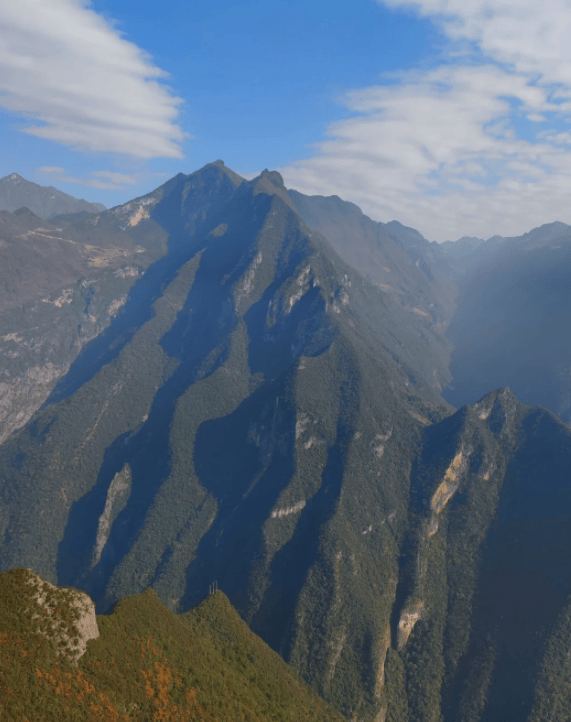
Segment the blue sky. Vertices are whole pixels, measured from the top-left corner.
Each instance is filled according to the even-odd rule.
[[[419,229],[429,240],[453,240],[463,235],[516,235],[554,219],[571,223],[571,6],[570,0],[420,0],[284,1],[177,0],[166,3],[126,0],[0,0],[0,177],[16,171],[27,178],[111,206],[148,192],[179,171],[189,173],[218,158],[248,178],[266,168],[279,169],[288,185],[307,193],[336,194],[361,206],[371,217],[384,222],[395,219]]]

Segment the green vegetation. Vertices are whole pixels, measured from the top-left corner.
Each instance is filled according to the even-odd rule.
[[[299,679],[280,657],[251,632],[232,607],[223,593],[217,592],[203,601],[196,609],[180,617],[169,612],[152,591],[122,600],[111,615],[97,617],[100,636],[88,643],[87,650],[76,665],[58,651],[58,645],[34,603],[29,571],[21,569],[0,574],[0,718],[8,722],[96,721],[107,722],[182,722],[204,720],[210,722],[266,722],[340,722],[340,718]],[[58,600],[54,612],[59,621],[76,612],[69,602],[71,592],[56,588],[48,602]]]

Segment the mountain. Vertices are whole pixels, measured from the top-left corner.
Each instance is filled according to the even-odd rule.
[[[454,274],[455,278],[461,282],[465,274],[469,271],[473,270],[479,265],[491,259],[494,255],[504,244],[509,239],[496,235],[486,240],[472,237],[464,237],[454,242],[448,241],[438,244],[434,241],[433,245],[443,254]]]
[[[27,569],[19,569],[0,575],[0,717],[6,722],[27,718],[39,722],[56,720],[128,720],[135,721],[231,720],[266,721],[341,722],[342,718],[317,697],[281,659],[247,628],[222,592],[216,592],[182,617],[170,613],[152,591],[122,600],[110,615],[96,617],[91,599],[74,589],[53,587]]]
[[[482,238],[465,236],[455,241],[446,241],[441,243],[433,242],[434,247],[438,249],[445,254],[447,259],[457,276],[462,276],[466,269],[470,258],[479,247],[486,242]],[[494,237],[499,239],[499,236]]]
[[[147,240],[158,256],[131,286],[124,304],[102,332],[86,344],[40,408],[0,446],[0,568],[28,567],[50,583],[76,587],[88,593],[101,613],[133,595],[155,605],[154,592],[172,612],[193,610],[215,581],[245,622],[345,718],[368,722],[471,721],[539,722],[571,708],[567,683],[571,580],[568,558],[571,511],[568,477],[571,431],[546,409],[525,407],[507,387],[490,392],[456,411],[439,392],[449,347],[442,335],[454,310],[455,287],[446,258],[417,232],[398,223],[376,224],[341,199],[303,196],[286,190],[279,173],[267,171],[247,182],[217,161],[190,175],[179,174],[152,193],[97,216],[96,227]],[[86,234],[91,218],[67,216],[67,228]],[[551,253],[553,243],[540,233],[541,253]],[[518,257],[536,252],[527,240]]]
[[[48,219],[56,215],[81,212],[98,213],[105,210],[105,206],[99,203],[91,203],[82,199],[78,199],[51,186],[43,186],[27,180],[15,172],[0,179],[0,209],[11,212],[23,207],[27,208],[41,218]]]
[[[451,347],[444,334],[453,316],[457,289],[451,270],[443,256],[416,230],[406,227],[395,221],[385,224],[371,220],[355,205],[336,196],[308,196],[289,189],[288,194],[304,222],[324,236],[338,254],[351,266],[387,294],[400,306],[420,322],[419,335],[431,348],[431,354],[435,361],[431,381],[436,391],[440,391],[450,380],[449,368]]]
[[[288,194],[302,218],[309,226],[324,235],[333,247],[349,264],[399,302],[402,307],[426,319],[426,328],[439,335],[448,326],[454,311],[454,303],[457,290],[443,254],[414,229],[406,227],[395,221],[385,224],[374,221],[365,215],[358,206],[334,196],[307,196],[290,189]]]
[[[189,176],[179,175],[148,197],[102,215],[123,218],[147,210],[136,228],[160,225],[168,236],[168,252],[135,283],[125,304],[106,330],[87,344],[36,415],[0,447],[1,490],[2,568],[28,566],[51,582],[85,589],[103,612],[124,596],[152,587],[172,609],[185,610],[197,603],[215,579],[252,628],[345,713],[358,710],[368,717],[378,714],[377,657],[392,605],[413,445],[424,427],[450,413],[432,379],[442,353],[422,337],[426,321],[354,270],[298,215],[277,173],[267,172],[247,183],[217,162]],[[371,526],[380,531],[374,535],[362,534]]]
[[[539,227],[522,236],[506,238],[495,244],[491,238],[468,257],[466,270],[459,283],[458,308],[446,334],[454,347],[449,368],[453,379],[442,394],[454,406],[475,401],[492,388],[509,385],[524,403],[547,407],[567,423],[571,422],[571,344],[565,331],[571,323],[569,292],[571,282],[571,226],[557,222]]]
[[[571,542],[571,509],[568,474],[571,457],[571,431],[547,410],[523,407],[509,389],[492,392],[477,403],[427,428],[412,470],[407,536],[403,552],[393,620],[392,645],[385,665],[390,710],[387,719],[406,720],[438,719],[495,721],[565,719],[571,704],[568,685],[559,684],[569,668],[563,649],[568,649],[571,573],[567,551]],[[391,700],[403,700],[400,711],[391,708]]]
[[[47,398],[58,380],[66,373],[82,347],[106,327],[124,302],[133,283],[144,274],[145,269],[166,251],[165,234],[158,226],[148,227],[142,234],[136,225],[113,212],[73,219],[75,225],[61,216],[58,223],[42,220],[26,207],[12,213],[0,210],[0,443],[14,430],[23,426]]]

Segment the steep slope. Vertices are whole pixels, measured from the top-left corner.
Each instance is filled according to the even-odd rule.
[[[337,197],[307,196],[294,190],[287,192],[307,225],[324,235],[340,256],[357,271],[393,298],[410,316],[409,323],[426,345],[427,351],[434,360],[431,383],[438,393],[450,380],[449,369],[451,347],[444,334],[453,314],[457,290],[444,256],[416,231],[395,221],[385,224],[371,220],[355,205]]]
[[[433,331],[445,329],[453,315],[456,287],[451,278],[451,270],[447,265],[438,245],[431,244],[417,231],[394,221],[385,224],[371,220],[355,205],[336,197],[308,196],[290,189],[288,193],[298,211],[307,224],[325,236],[339,255],[363,275],[396,299],[405,308],[426,319],[427,327]]]
[[[160,224],[150,218],[149,210],[171,193],[174,178],[151,193],[99,214],[80,213],[57,216],[48,224],[25,207],[12,213],[0,212],[0,443],[15,430],[23,426],[46,399],[87,342],[96,337],[106,328],[124,303],[133,284],[143,276],[148,266],[167,252],[169,235]],[[143,287],[149,292],[156,293],[153,284],[162,282],[161,274],[166,273],[164,264],[157,267]],[[195,192],[192,196],[197,206],[191,213],[201,213],[209,200]],[[162,203],[167,215],[180,216],[180,210],[169,208],[168,203]],[[239,177],[227,170],[233,188],[242,181]]]
[[[471,263],[461,281],[458,308],[447,334],[454,346],[450,368],[453,378],[443,395],[452,404],[472,403],[492,388],[508,385],[524,403],[544,405],[567,422],[571,422],[571,347],[566,330],[571,322],[569,295],[571,283],[571,227],[561,223],[553,223],[535,229],[520,237],[503,239],[502,243],[476,258],[471,256]],[[490,245],[489,241],[478,248],[478,252]]]
[[[405,528],[409,480],[415,441],[425,426],[449,413],[433,386],[434,355],[410,319],[416,316],[352,269],[297,215],[278,174],[266,172],[250,183],[242,182],[219,162],[189,176],[176,176],[147,202],[135,201],[127,213],[149,213],[139,224],[157,223],[168,233],[169,252],[145,273],[108,329],[86,347],[31,423],[0,446],[2,563],[5,568],[25,565],[51,581],[85,588],[103,611],[122,597],[152,587],[171,608],[186,609],[197,603],[215,579],[255,630],[341,711],[373,718],[381,709],[378,671],[397,584],[399,547]]]
[[[130,225],[123,227],[114,212],[88,217],[80,228],[64,221],[57,225],[44,221],[25,207],[13,213],[0,210],[0,442],[27,421],[46,399],[58,380],[65,374],[83,346],[106,327],[125,301],[130,288],[150,264],[165,252],[164,231],[157,226],[142,233]]]
[[[85,212],[94,214],[105,210],[105,206],[99,203],[91,203],[82,199],[78,199],[51,186],[43,186],[27,180],[15,172],[0,179],[0,209],[11,212],[25,206],[42,219],[48,219],[59,214]]]
[[[341,718],[303,684],[282,659],[250,631],[220,591],[209,597],[185,616],[177,616],[168,611],[152,591],[123,600],[109,616],[95,617],[91,600],[76,590],[52,587],[27,570],[19,569],[0,575],[0,716],[5,722],[32,719],[36,722],[59,720],[128,720],[181,722],[185,720],[255,720],[340,722]],[[68,639],[80,641],[79,655],[65,645]]]
[[[548,719],[566,720],[571,706],[569,671],[571,568],[568,551],[571,540],[571,506],[568,473],[571,462],[571,432],[547,411],[522,406],[508,389],[503,389],[425,429],[410,474],[410,496],[395,574],[396,591],[389,609],[382,603],[388,588],[376,589],[384,570],[379,570],[366,599],[358,578],[372,572],[363,553],[345,560],[343,552],[334,556],[338,568],[329,570],[336,586],[335,620],[347,614],[343,637],[329,637],[334,657],[345,673],[337,678],[340,694],[333,694],[327,679],[312,679],[340,706],[343,695],[366,694],[366,678],[353,677],[345,655],[363,654],[363,648],[350,648],[353,629],[363,626],[377,604],[385,608],[384,631],[361,663],[375,666],[374,693],[378,701],[374,719],[398,722],[415,722],[423,720],[533,722]],[[0,668],[0,702],[16,720],[34,705],[50,718],[66,719],[88,707],[107,720],[127,712],[134,719],[200,719],[206,711],[219,719],[311,719],[334,719],[334,715],[288,673],[282,661],[253,636],[220,592],[210,596],[195,610],[179,618],[167,611],[152,591],[121,601],[110,616],[101,616],[85,625],[90,606],[77,591],[53,589],[26,570],[0,575],[0,642],[3,652]],[[323,569],[302,609],[316,618],[311,603],[327,604],[327,569]],[[311,678],[320,656],[306,660],[297,651],[293,661]],[[365,529],[369,554],[386,524]],[[376,567],[391,565],[390,557],[375,556]],[[351,535],[345,530],[336,543],[351,544]],[[344,573],[352,580],[351,595],[343,586]],[[363,718],[373,719],[372,710],[361,704]],[[78,695],[78,704],[68,705],[69,695]],[[80,639],[84,640],[81,655],[74,653]]]
[[[571,565],[568,554],[571,537],[571,503],[568,471],[571,463],[571,432],[548,411],[523,407],[508,388],[494,393],[426,430],[411,480],[409,528],[393,619],[393,643],[385,665],[389,720],[461,720],[486,722],[546,719],[557,710],[553,719],[567,719],[571,703],[568,684],[557,686],[570,668],[562,649],[568,649],[571,582]]]

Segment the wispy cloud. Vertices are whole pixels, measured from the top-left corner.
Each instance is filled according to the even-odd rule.
[[[420,230],[431,239],[442,240],[467,234],[487,237],[497,233],[510,236],[555,219],[571,222],[568,200],[571,189],[571,137],[564,129],[571,115],[571,5],[561,0],[544,0],[538,16],[537,2],[485,2],[481,0],[464,4],[457,0],[422,0],[412,3],[388,0],[385,4],[399,9],[406,6],[433,18],[450,38],[457,55],[434,69],[387,76],[388,83],[348,93],[343,102],[354,116],[328,127],[329,139],[315,146],[316,155],[281,169],[287,184],[309,193],[335,193],[360,204],[367,213],[382,220],[397,219]],[[526,119],[531,126],[524,140],[518,131],[518,123]]]
[[[118,184],[136,184],[138,181],[131,175],[108,171],[91,171],[91,175],[103,178],[107,178],[108,180]]]
[[[399,9],[408,7],[434,20],[450,38],[468,40],[476,43],[483,53],[497,61],[510,65],[518,72],[528,75],[539,74],[541,83],[549,84],[560,83],[560,98],[571,99],[571,6],[568,0],[471,0],[467,2],[461,0],[379,0],[380,4]],[[571,111],[571,104],[565,108]]]
[[[90,8],[86,0],[18,0],[18,2],[0,2],[0,106],[30,118],[40,118],[45,124],[21,128],[24,132],[81,150],[123,153],[139,158],[183,157],[180,145],[187,136],[175,122],[181,102],[163,82],[167,76],[142,49],[125,39],[117,29]]]
[[[42,173],[45,174],[62,174],[65,172],[64,168],[60,167],[50,166],[42,166],[37,169],[37,171]]]
[[[90,175],[96,177],[86,178],[80,178],[67,175],[64,168],[47,166],[43,166],[36,169],[36,172],[46,175],[53,176],[53,182],[78,184],[98,189],[117,190],[124,190],[124,185],[135,185],[139,182],[134,176],[108,171],[91,171]]]

